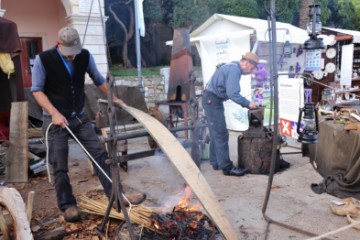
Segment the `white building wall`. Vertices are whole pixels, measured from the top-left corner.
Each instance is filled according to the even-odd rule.
[[[71,9],[68,13],[67,22],[78,30],[84,48],[89,50],[92,54],[94,56],[95,62],[101,74],[106,77],[108,70],[108,63],[106,50],[105,23],[106,19],[104,15],[104,1],[102,0],[100,1],[101,7],[98,6],[98,1],[93,1],[92,11],[90,7],[92,1],[86,0],[72,0],[68,1],[62,0],[63,4],[67,4],[66,9]],[[91,79],[87,76],[86,83],[91,83]],[[101,16],[99,9],[101,9]]]

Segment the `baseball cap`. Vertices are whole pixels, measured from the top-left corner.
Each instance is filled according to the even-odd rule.
[[[256,54],[249,52],[248,52],[244,55],[242,55],[242,59],[247,60],[251,63],[255,65],[256,67],[258,64],[260,59]]]
[[[67,55],[75,55],[80,53],[82,48],[80,39],[78,31],[75,28],[67,26],[60,29],[58,33],[58,40],[61,45],[62,45],[61,50],[62,54]]]

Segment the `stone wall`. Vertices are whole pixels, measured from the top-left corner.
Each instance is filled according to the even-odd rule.
[[[159,71],[161,75],[151,76],[142,76],[143,85],[145,93],[144,92],[145,97],[145,101],[148,108],[155,106],[155,102],[167,101],[167,93],[169,74],[169,68],[163,68]],[[115,77],[116,85],[129,86],[138,86],[138,80],[137,76],[130,76],[128,77]],[[197,77],[197,81],[202,82],[201,73],[202,72],[195,72]],[[196,94],[201,94],[202,88],[201,86],[196,88]]]
[[[145,100],[146,103],[148,108],[154,106],[155,102],[164,101],[167,99],[167,96],[164,85],[164,76],[159,75],[161,76],[143,76],[142,78],[144,90]],[[130,77],[117,77],[115,78],[116,82],[116,85],[129,86],[138,86],[138,80],[137,76],[132,76]]]

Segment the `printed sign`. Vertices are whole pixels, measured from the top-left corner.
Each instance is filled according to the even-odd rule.
[[[289,78],[284,76],[280,76],[278,80],[279,90],[279,107],[280,127],[280,131],[282,135],[293,138],[297,138],[297,124],[299,113],[299,108],[303,106],[304,100],[304,83],[302,78]]]
[[[305,71],[316,71],[321,70],[322,64],[321,51],[323,50],[316,49],[314,50],[306,50],[305,55],[305,68],[304,66]]]

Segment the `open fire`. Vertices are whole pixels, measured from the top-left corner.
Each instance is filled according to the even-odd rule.
[[[172,212],[166,213],[156,214],[150,215],[151,222],[157,231],[159,233],[167,238],[172,239],[211,239],[217,232],[216,227],[212,223],[210,219],[202,212],[202,207],[199,203],[194,205],[190,206],[192,192],[188,185],[185,189],[185,195],[178,203],[173,209]]]

